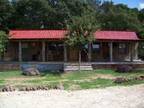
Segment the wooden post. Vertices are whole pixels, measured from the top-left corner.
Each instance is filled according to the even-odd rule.
[[[138,47],[139,43],[137,41],[135,44],[135,55],[134,59],[137,60],[138,60]]]
[[[67,62],[67,48],[65,42],[64,45],[64,62]]]
[[[18,58],[19,56],[19,62],[22,62],[22,44],[20,40],[19,43],[19,51],[18,49],[19,53],[17,54],[19,54]]]
[[[111,42],[109,43],[110,51],[109,49],[110,57],[110,62],[113,62],[113,42]]]
[[[130,53],[131,51],[130,56],[130,61],[133,62],[133,43],[131,41],[130,46],[130,51],[131,49]]]
[[[92,50],[92,44],[90,42],[88,45],[88,61],[91,62],[91,58]]]
[[[42,61],[45,62],[45,48],[46,44],[45,46],[45,41],[42,41]]]

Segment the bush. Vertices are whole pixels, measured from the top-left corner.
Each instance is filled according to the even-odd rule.
[[[133,68],[132,66],[124,65],[119,65],[121,66],[117,66],[116,72],[124,73],[126,72],[130,72],[134,69]]]

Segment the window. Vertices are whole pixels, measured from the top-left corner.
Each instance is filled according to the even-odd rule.
[[[95,52],[100,52],[100,43],[96,43],[92,45],[92,48],[94,52],[97,51]]]
[[[122,43],[119,44],[119,49],[125,49],[126,48],[126,44]]]
[[[64,56],[63,51],[64,53],[64,48],[63,43],[58,43],[50,42],[48,43],[47,44],[46,53],[47,61],[63,61],[64,57],[63,59]]]
[[[124,54],[127,52],[126,44],[122,43],[120,43],[119,46],[119,53]]]

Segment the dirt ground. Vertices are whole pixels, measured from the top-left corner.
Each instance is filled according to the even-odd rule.
[[[24,92],[17,92],[19,91],[14,92],[10,92],[0,93],[0,108],[144,108],[144,84],[139,85],[124,87],[111,87],[103,89],[99,89],[83,90],[75,91],[55,90],[42,91]]]

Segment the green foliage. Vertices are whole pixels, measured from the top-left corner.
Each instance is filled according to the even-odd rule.
[[[140,42],[139,45],[138,52],[139,50],[139,57],[144,60],[144,42]]]
[[[0,0],[0,30],[8,30],[9,23],[8,23],[10,19],[11,15],[12,17],[13,8],[9,1],[10,0]]]
[[[25,86],[25,87],[30,86],[30,87],[41,86],[41,85],[46,86],[52,86],[57,85],[61,83],[64,85],[65,89],[74,89],[74,87],[77,89],[85,89],[96,88],[100,88],[119,85],[129,85],[140,84],[144,83],[144,81],[143,80],[139,81],[134,80],[121,84],[117,84],[113,83],[113,78],[121,77],[133,79],[136,77],[144,75],[144,71],[136,71],[128,73],[116,73],[115,71],[111,70],[104,70],[104,69],[102,70],[84,71],[77,72],[79,71],[68,73],[62,73],[60,76],[52,74],[47,74],[44,76],[23,76],[20,71],[14,71],[0,72],[0,88],[3,86],[8,84],[13,85],[19,88]],[[76,86],[73,86],[74,85]]]
[[[81,19],[82,15],[82,14],[89,13],[87,12],[84,13],[85,10],[89,11],[89,9],[83,9],[88,6],[93,9],[93,11],[96,15],[92,16],[94,17],[98,20],[96,25],[101,25],[101,29],[106,30],[130,30],[138,32],[136,33],[140,33],[143,35],[144,30],[142,26],[144,23],[144,11],[142,10],[128,8],[127,6],[122,4],[118,4],[116,5],[111,2],[103,2],[100,0],[0,0],[0,30],[17,29],[64,29],[68,28],[64,21],[70,22],[72,18],[73,19],[77,20]],[[88,16],[87,14],[87,19],[91,15],[94,15],[90,13],[91,14]],[[82,21],[79,23],[83,23]],[[90,21],[89,19],[86,20]]]
[[[78,46],[80,47],[89,43],[93,41],[94,39],[94,33],[98,28],[99,26],[96,19],[96,15],[93,9],[89,7],[84,7],[80,15],[78,16],[71,16],[71,21],[67,23],[67,28],[69,31],[67,35],[66,43],[71,46]]]
[[[105,2],[105,4],[104,2],[101,8],[101,12],[99,18],[100,22],[102,26],[102,29],[109,30],[130,30],[134,31],[139,32],[139,31],[141,27],[140,20],[139,22],[138,15],[138,10],[134,9],[131,9],[129,8],[125,5],[121,4],[115,5],[109,2]]]
[[[45,27],[45,23],[49,21],[49,16],[52,10],[50,6],[47,1],[48,0],[18,0],[14,5],[15,9],[15,13],[13,14],[12,19],[13,19],[11,23],[13,24],[10,26],[23,29],[38,29],[43,28]]]
[[[8,40],[8,36],[5,32],[1,31],[0,32],[0,55],[2,55],[5,50],[6,45]]]

